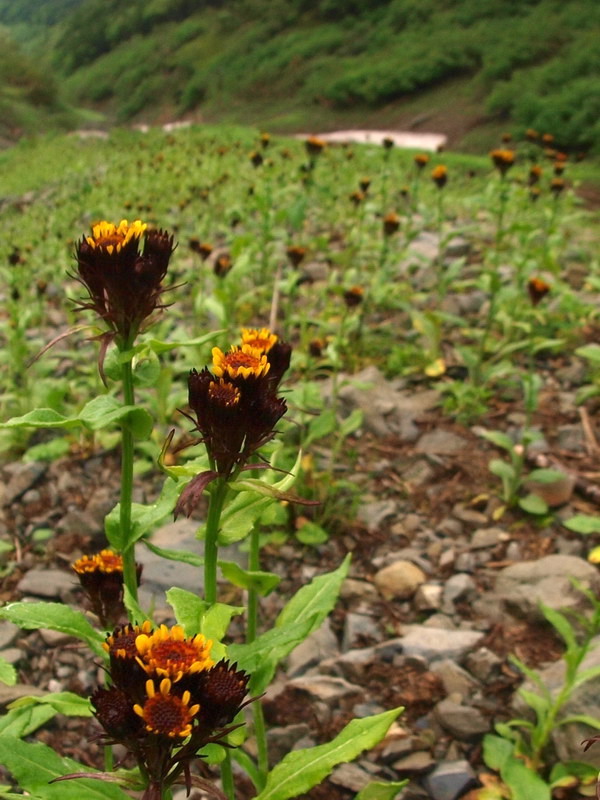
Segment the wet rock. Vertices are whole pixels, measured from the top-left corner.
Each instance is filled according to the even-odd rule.
[[[334,658],[338,653],[338,644],[328,619],[315,631],[295,648],[287,658],[287,672],[290,677],[295,677],[303,674],[310,668],[318,665],[325,659]]]
[[[374,582],[381,595],[386,599],[409,599],[414,595],[420,585],[426,581],[426,575],[422,570],[410,561],[399,560],[380,570],[374,575]]]
[[[71,593],[77,584],[76,576],[65,571],[57,569],[31,569],[21,579],[17,585],[17,590],[25,595],[54,599],[63,597]]]
[[[507,610],[519,617],[526,617],[533,620],[543,620],[538,604],[542,603],[554,609],[585,608],[587,600],[573,586],[569,578],[575,578],[586,587],[597,591],[600,587],[600,578],[596,568],[582,559],[566,555],[549,555],[537,560],[518,563],[505,568],[498,574],[494,591]]]
[[[428,455],[452,455],[462,451],[468,445],[468,441],[462,437],[444,429],[438,428],[426,433],[420,437],[418,442],[415,448],[416,452]]]
[[[375,647],[363,647],[349,650],[339,657],[321,663],[321,667],[322,671],[333,672],[337,674],[351,682],[355,681],[359,683],[364,680],[369,667],[376,661],[376,652]]]
[[[455,760],[441,763],[423,779],[423,785],[433,800],[456,800],[470,788],[475,786],[477,782],[476,775],[467,760]]]
[[[434,709],[435,717],[439,724],[453,736],[462,741],[472,741],[490,730],[491,725],[489,720],[478,710],[467,705],[463,705],[451,696],[439,702]]]
[[[405,634],[401,639],[403,651],[406,655],[419,655],[430,661],[448,658],[459,660],[475,647],[483,637],[483,633],[474,631],[458,630],[449,630],[421,625],[410,625],[405,627]]]

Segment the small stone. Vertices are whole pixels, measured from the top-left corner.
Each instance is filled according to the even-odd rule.
[[[466,666],[470,673],[478,679],[483,682],[487,681],[494,673],[498,672],[503,662],[498,656],[486,647],[481,647],[474,652],[468,655],[466,659]]]
[[[358,698],[364,696],[364,688],[350,683],[341,678],[326,676],[317,675],[313,676],[305,676],[293,679],[287,683],[287,687],[304,692],[317,700],[321,701],[332,707],[338,705],[340,700],[354,695]]]
[[[443,762],[423,779],[424,786],[433,800],[455,800],[477,784],[477,778],[469,763],[465,760]]]
[[[402,775],[412,773],[420,773],[428,771],[436,764],[436,760],[428,752],[421,750],[409,754],[393,762],[392,766],[395,771]]]
[[[353,763],[345,763],[335,768],[331,774],[330,779],[332,783],[354,792],[358,792],[371,782],[371,776],[357,765]]]
[[[405,628],[406,632],[401,639],[403,651],[406,655],[421,655],[429,661],[447,658],[459,660],[479,643],[483,637],[483,633],[474,631],[454,630],[447,630],[439,628],[434,628],[423,625],[410,625]]]
[[[333,659],[332,665],[336,672],[349,681],[355,681],[359,683],[364,680],[365,675],[370,667],[376,659],[376,652],[374,647],[368,647],[349,650],[337,658]]]
[[[7,506],[16,501],[42,477],[48,468],[47,464],[43,462],[14,462],[3,467],[3,471],[8,477],[8,481],[0,485],[0,497],[2,505]]]
[[[4,706],[20,698],[30,696],[38,697],[43,695],[46,693],[41,689],[31,685],[18,683],[13,686],[6,685],[0,682],[0,706]]]
[[[431,666],[431,672],[438,676],[442,683],[446,695],[456,695],[465,698],[469,697],[478,686],[472,675],[455,662],[449,659],[444,659],[434,662]]]
[[[310,727],[305,723],[299,723],[280,727],[274,727],[269,729],[267,733],[269,759],[272,765],[277,763],[292,750],[294,745],[301,739],[310,734]]]
[[[379,626],[377,620],[368,614],[353,612],[347,612],[344,623],[344,631],[342,643],[342,651],[346,652],[361,642],[379,641],[381,637]]]
[[[11,665],[15,665],[26,657],[25,651],[15,647],[9,647],[1,651],[0,657]]]
[[[467,256],[471,252],[472,246],[468,240],[458,234],[452,238],[446,245],[444,255],[447,258],[454,259]]]
[[[478,529],[474,532],[469,545],[470,549],[474,550],[495,547],[500,543],[509,539],[509,534],[500,528],[491,527],[493,528],[484,528]]]
[[[396,598],[401,599],[408,599],[412,597],[420,585],[426,581],[426,576],[424,572],[410,561],[400,560],[378,571],[374,577],[374,582],[382,596],[388,600]]]
[[[32,595],[47,598],[60,598],[64,595],[69,593],[74,589],[77,584],[76,576],[65,571],[57,569],[31,569],[21,579],[17,585],[18,591],[26,595]]]
[[[475,594],[477,590],[475,582],[470,575],[463,573],[457,573],[449,578],[446,582],[443,589],[443,604],[442,608],[445,613],[450,614],[454,613],[454,604],[458,601],[463,600],[467,600]]]
[[[435,708],[435,717],[439,724],[453,736],[461,740],[469,741],[474,739],[490,730],[490,721],[481,714],[477,709],[463,705],[448,697],[437,704]]]
[[[422,435],[417,443],[415,448],[416,452],[431,455],[453,455],[462,451],[468,444],[467,440],[449,431],[441,429],[435,429]]]
[[[20,634],[21,630],[17,625],[7,620],[0,620],[0,651],[12,644]]]
[[[467,508],[463,503],[458,503],[453,508],[452,512],[455,517],[463,522],[470,523],[484,527],[488,520],[486,516],[480,512],[470,508]]]
[[[290,677],[295,677],[305,673],[309,668],[317,665],[326,659],[335,657],[338,653],[338,644],[328,619],[322,625],[295,648],[287,658],[287,672]]]
[[[369,532],[375,532],[379,530],[386,521],[397,515],[398,511],[397,505],[394,501],[388,500],[383,501],[378,501],[367,503],[359,508],[357,516],[359,520],[365,524]]]
[[[342,584],[340,593],[340,597],[347,600],[356,598],[371,601],[378,598],[378,594],[376,589],[370,582],[351,578],[346,578]]]
[[[442,605],[442,600],[443,588],[440,584],[424,583],[417,590],[414,597],[413,604],[417,611],[436,611],[440,609]]]
[[[45,644],[49,647],[57,647],[63,645],[72,640],[72,638],[67,634],[50,629],[41,628],[37,630]]]

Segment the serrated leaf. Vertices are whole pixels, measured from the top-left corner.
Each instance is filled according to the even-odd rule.
[[[257,592],[260,596],[267,596],[281,581],[281,577],[273,573],[258,570],[254,571],[246,570],[241,567],[235,562],[224,561],[220,560],[218,564],[224,577],[232,584],[240,588]]]
[[[89,779],[80,779],[55,783],[49,782],[67,774],[81,772],[90,772],[89,768],[69,758],[61,757],[52,749],[41,743],[32,744],[15,737],[3,736],[0,740],[0,761],[13,775],[22,789],[36,796],[40,796],[47,800],[80,800],[84,797],[88,800],[128,800],[128,795],[115,784]]]
[[[20,708],[12,708],[5,714],[0,717],[0,736],[11,736],[21,738],[29,735],[55,716],[57,712],[52,706],[36,705],[38,706],[27,706]]]
[[[0,618],[7,619],[22,628],[28,630],[42,628],[47,628],[58,631],[82,640],[98,655],[105,657],[105,652],[101,645],[104,640],[103,636],[93,628],[83,614],[63,604],[46,602],[28,603],[15,602],[0,608]]]
[[[268,775],[265,787],[254,800],[287,800],[309,791],[313,787],[321,783],[334,767],[341,763],[346,763],[354,759],[363,751],[371,748],[383,738],[392,723],[403,710],[399,708],[362,719],[354,719],[329,743],[312,748],[290,752],[282,760]]]
[[[596,533],[600,533],[600,517],[580,514],[582,515],[576,515],[562,522],[565,527],[572,531],[586,535]]]

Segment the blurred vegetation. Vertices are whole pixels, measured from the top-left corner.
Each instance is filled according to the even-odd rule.
[[[21,42],[25,24],[37,29],[38,38],[30,38],[26,48],[51,44],[50,58],[71,103],[96,105],[117,121],[175,116],[198,110],[210,121],[257,121],[262,117],[295,120],[301,108],[307,121],[335,118],[351,110],[369,112],[395,104],[402,110],[418,96],[460,79],[467,81],[471,98],[484,121],[494,120],[520,134],[529,127],[552,134],[561,149],[600,149],[600,49],[600,4],[593,0],[431,0],[167,0],[49,0],[0,1],[0,24],[9,25]],[[50,28],[45,37],[38,36],[42,23]]]

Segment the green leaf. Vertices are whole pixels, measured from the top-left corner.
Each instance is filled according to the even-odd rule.
[[[544,782],[537,772],[530,768],[521,760],[513,756],[507,760],[504,766],[500,771],[501,779],[511,788],[512,794],[512,800],[551,800],[551,791],[549,785]]]
[[[348,417],[343,420],[339,426],[338,433],[341,438],[345,438],[356,431],[363,423],[364,415],[362,409],[358,408],[355,408]]]
[[[509,452],[514,451],[515,442],[505,433],[498,431],[481,431],[480,435],[493,444]]]
[[[309,521],[302,525],[295,533],[296,538],[302,543],[306,545],[317,545],[328,541],[329,537],[328,533],[319,525],[316,523]]]
[[[312,748],[294,751],[286,755],[278,765],[269,773],[265,787],[254,800],[285,800],[296,797],[306,792],[323,781],[336,765],[354,760],[363,750],[370,749],[382,739],[393,722],[403,709],[399,708],[362,719],[352,720],[335,739],[328,743]]]
[[[237,662],[240,668],[251,674],[249,689],[252,695],[262,694],[271,681],[279,662],[283,659],[314,630],[314,618],[309,616],[297,622],[292,623],[280,628],[274,628],[264,633],[250,644],[231,644],[228,648],[228,655],[233,662]]]
[[[512,742],[505,738],[491,734],[485,734],[483,741],[483,758],[484,762],[489,768],[499,772],[513,752],[514,746]]]
[[[0,428],[19,428],[23,427],[44,428],[74,428],[79,426],[81,421],[76,417],[68,418],[49,408],[37,409],[19,417],[14,417],[0,424]]]
[[[58,603],[43,602],[29,603],[15,602],[0,608],[0,618],[7,619],[22,628],[28,630],[42,628],[47,628],[58,631],[82,640],[98,655],[105,657],[105,652],[101,645],[104,640],[103,636],[93,628],[83,614],[65,605]]]
[[[0,682],[10,686],[15,686],[17,679],[17,674],[15,669],[13,665],[9,663],[6,659],[0,657]]]
[[[517,691],[523,699],[535,712],[539,722],[543,721],[549,713],[550,703],[545,698],[534,692],[521,688]]]
[[[370,783],[358,792],[353,800],[395,800],[396,796],[401,789],[406,786],[409,780],[405,780],[397,782],[392,782],[374,781]]]
[[[587,359],[595,363],[600,364],[600,345],[592,343],[593,344],[588,344],[578,348],[574,351],[577,355]]]
[[[159,354],[183,347],[187,347],[194,346],[199,347],[217,339],[223,332],[221,329],[216,331],[212,331],[199,337],[192,339],[166,342],[155,338],[150,338],[141,343],[146,347],[150,348],[154,353]]]
[[[313,615],[313,630],[318,629],[326,617],[333,609],[338,598],[342,583],[347,576],[352,555],[348,554],[340,566],[334,571],[315,578],[306,586],[302,587],[286,605],[279,614],[275,623],[275,627],[281,627]]]
[[[143,543],[150,551],[163,558],[188,564],[193,566],[200,567],[204,565],[204,557],[190,551],[184,550],[177,550],[158,547],[144,537]]]
[[[597,730],[600,730],[600,719],[584,714],[574,714],[560,719],[556,724],[557,726],[562,726],[570,724],[583,724],[591,727]]]
[[[334,409],[329,409],[320,413],[318,417],[312,419],[308,426],[308,433],[302,443],[304,449],[308,448],[310,444],[333,433],[336,429],[338,424],[336,415]]]
[[[600,676],[600,666],[584,669],[580,669],[577,671],[575,680],[573,684],[573,689],[577,688],[588,681]]]
[[[577,643],[573,629],[568,619],[560,612],[541,603],[541,610],[546,620],[550,623],[563,639],[569,650],[577,649]]]
[[[110,546],[117,551],[122,551],[132,546],[140,539],[163,523],[171,514],[183,485],[183,484],[169,477],[165,480],[160,494],[154,503],[148,504],[133,503],[131,511],[131,537],[129,541],[125,541],[120,527],[120,504],[116,505],[105,518],[105,532]]]
[[[281,579],[277,574],[264,571],[252,571],[244,569],[234,562],[224,561],[219,560],[218,564],[224,577],[232,584],[240,588],[256,591],[260,596],[266,596],[280,583]]]
[[[61,757],[52,749],[41,743],[32,744],[10,736],[1,736],[0,741],[0,762],[10,771],[24,791],[48,800],[80,800],[84,797],[88,800],[129,800],[128,795],[115,784],[89,779],[80,779],[53,784],[49,782],[70,773],[89,772],[93,770],[69,758]]]
[[[527,479],[529,481],[534,481],[538,483],[553,483],[565,478],[565,474],[558,470],[547,468],[543,468],[534,470],[528,474]]]
[[[29,735],[55,716],[57,712],[52,706],[36,705],[38,706],[28,706],[17,708],[13,708],[5,714],[0,717],[0,736],[11,736],[21,738]]]
[[[218,603],[214,603],[205,614],[202,624],[201,631],[206,638],[211,639],[213,643],[222,641],[226,634],[232,617],[243,613],[246,609],[241,606],[232,606],[228,604]],[[217,659],[213,651],[213,658]]]
[[[209,604],[197,595],[189,591],[177,587],[173,587],[166,592],[166,599],[173,609],[177,623],[183,627],[187,636],[190,637],[202,632],[202,624],[205,613],[209,606]]]
[[[50,706],[55,712],[68,716],[92,717],[92,712],[89,699],[80,696],[70,692],[61,692],[59,693],[52,693],[41,696],[29,696],[20,698],[11,704],[11,708],[16,709],[23,708],[28,706],[43,705]]]
[[[576,515],[562,522],[565,527],[572,531],[586,535],[596,533],[600,533],[600,517],[580,514],[582,515]]]
[[[499,459],[491,459],[488,465],[488,467],[491,473],[510,483],[516,480],[516,472],[512,465]]]
[[[536,494],[531,493],[519,499],[518,504],[520,508],[528,513],[536,515],[545,515],[548,511],[548,506],[545,500]]]

